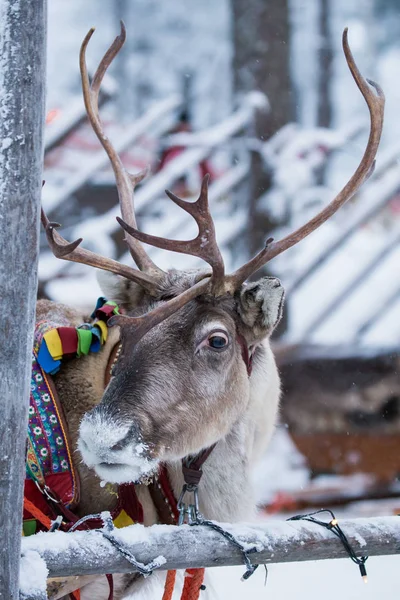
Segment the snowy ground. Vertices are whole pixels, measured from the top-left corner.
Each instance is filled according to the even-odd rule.
[[[374,557],[367,560],[368,581],[365,585],[359,574],[358,567],[349,560],[320,561],[274,565],[270,565],[267,583],[264,587],[265,574],[261,566],[247,583],[239,581],[243,571],[239,568],[228,568],[216,576],[218,580],[218,600],[265,600],[339,600],[377,600],[381,598],[388,600],[398,600],[398,579],[397,568],[400,568],[400,557],[396,556],[392,557]]]

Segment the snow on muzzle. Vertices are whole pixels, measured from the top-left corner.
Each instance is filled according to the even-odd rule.
[[[148,447],[140,440],[140,434],[136,425],[122,425],[115,422],[106,415],[96,412],[92,412],[84,416],[80,426],[78,442],[78,448],[86,465],[94,470],[101,479],[113,483],[125,483],[138,481],[144,476],[154,471],[158,465],[158,461],[148,457]]]

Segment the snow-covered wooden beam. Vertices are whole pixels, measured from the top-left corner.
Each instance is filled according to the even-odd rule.
[[[158,525],[146,528],[140,525],[134,525],[112,533],[118,543],[141,563],[146,565],[157,559],[161,569],[174,569],[238,565],[243,564],[242,552],[219,533],[205,526],[181,527]],[[318,525],[303,521],[270,521],[263,524],[246,524],[222,525],[248,549],[256,548],[249,556],[254,564],[289,562],[348,557],[342,544],[332,532]],[[119,550],[104,537],[100,531],[65,533],[57,532],[39,534],[22,540],[22,553],[36,552],[46,564],[50,577],[77,575],[102,574],[116,572],[131,572],[136,570]],[[390,555],[400,553],[400,517],[384,517],[367,519],[344,520],[339,522],[351,545],[358,556]]]

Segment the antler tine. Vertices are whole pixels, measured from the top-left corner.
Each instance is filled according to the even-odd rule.
[[[209,175],[206,175],[203,179],[199,198],[194,202],[188,202],[181,199],[168,191],[166,192],[170,199],[180,207],[194,217],[199,229],[197,237],[192,240],[187,241],[173,240],[159,237],[140,232],[118,217],[117,219],[122,228],[133,237],[141,242],[149,244],[158,248],[191,255],[202,258],[205,261],[212,267],[212,273],[211,286],[214,291],[219,288],[224,279],[224,265],[222,257],[216,241],[215,229],[212,217],[210,213],[208,201],[208,189]]]
[[[147,170],[142,171],[136,175],[129,174],[123,165],[121,160],[110,141],[104,132],[103,126],[99,116],[98,97],[101,84],[105,73],[125,42],[126,36],[125,26],[121,20],[121,31],[104,55],[97,69],[91,85],[89,79],[86,62],[86,49],[95,29],[90,29],[83,41],[80,51],[80,68],[84,101],[87,114],[92,127],[109,158],[114,172],[119,198],[121,213],[124,220],[136,227],[136,221],[133,206],[133,196],[135,185],[141,181],[147,174]],[[163,276],[163,271],[157,267],[146,253],[143,247],[135,240],[126,236],[125,238],[132,256],[140,270],[156,276]]]
[[[361,74],[355,62],[348,43],[347,28],[343,32],[342,44],[346,60],[352,75],[368,106],[370,114],[370,133],[366,149],[358,168],[348,182],[331,203],[303,226],[276,243],[269,239],[262,251],[235,272],[225,278],[224,293],[233,293],[241,284],[270,260],[294,245],[314,231],[336,212],[344,203],[352,197],[371,173],[374,167],[374,161],[379,145],[383,124],[385,97],[379,85],[370,80],[365,80]],[[377,92],[374,92],[369,85]]]
[[[176,312],[191,300],[207,291],[209,287],[209,276],[202,280],[172,299],[164,302],[159,306],[144,315],[137,317],[132,317],[124,315],[114,315],[108,322],[109,326],[127,326],[129,329],[129,334],[130,340],[133,340],[135,344],[152,328],[163,321]]]
[[[61,236],[56,230],[61,225],[49,221],[43,209],[41,211],[41,219],[49,245],[54,255],[58,258],[70,261],[89,265],[104,270],[113,272],[139,284],[152,295],[156,295],[158,288],[157,280],[148,274],[132,268],[113,260],[98,255],[92,252],[79,247],[82,238],[70,243]]]

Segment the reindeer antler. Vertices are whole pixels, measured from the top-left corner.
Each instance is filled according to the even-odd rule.
[[[79,247],[82,241],[82,238],[70,243],[61,236],[56,230],[60,224],[49,221],[43,209],[41,210],[41,221],[46,233],[47,240],[54,255],[58,258],[70,261],[89,265],[100,269],[109,271],[122,276],[139,284],[152,295],[156,295],[158,287],[158,281],[152,276],[113,260],[96,254],[88,250]]]
[[[212,217],[209,210],[208,195],[208,189],[209,175],[207,174],[203,179],[199,198],[194,202],[190,202],[182,200],[171,192],[166,189],[166,193],[171,200],[194,218],[199,228],[199,232],[196,238],[188,241],[184,241],[167,239],[143,233],[130,226],[123,220],[117,217],[117,220],[124,230],[137,240],[150,244],[158,248],[191,255],[201,258],[209,264],[212,268],[211,286],[214,290],[214,284],[224,278],[224,263],[218,246],[216,241],[215,228]]]
[[[120,158],[104,131],[99,115],[98,99],[100,87],[105,73],[125,42],[126,32],[124,24],[121,20],[121,31],[104,55],[96,71],[91,84],[90,85],[86,62],[86,48],[94,32],[94,28],[90,29],[81,46],[80,53],[80,66],[83,94],[86,111],[92,127],[109,158],[115,175],[120,204],[121,212],[123,219],[136,228],[136,221],[133,206],[133,197],[135,186],[147,175],[147,169],[135,175],[129,174],[124,167]],[[131,238],[126,237],[131,255],[140,270],[159,277],[163,272],[155,265],[139,243]]]
[[[80,248],[81,239],[68,243],[55,229],[59,224],[50,223],[42,210],[42,219],[50,246],[57,257],[87,264],[119,274],[140,284],[156,297],[160,280],[166,276],[149,258],[139,242],[144,242],[159,248],[199,256],[212,267],[212,277],[205,273],[201,274],[194,285],[176,297],[163,303],[148,313],[139,317],[116,316],[109,323],[115,325],[133,325],[130,335],[137,341],[150,329],[173,314],[191,300],[204,293],[211,293],[215,296],[234,293],[250,276],[273,258],[294,245],[314,231],[340,208],[359,188],[372,171],[382,131],[384,110],[384,94],[377,84],[363,78],[356,65],[348,44],[346,28],[343,34],[343,49],[350,71],[368,106],[370,114],[370,133],[366,149],[358,168],[342,190],[329,205],[304,225],[278,242],[268,239],[263,250],[232,274],[225,275],[222,257],[216,241],[214,224],[209,210],[208,197],[208,175],[203,180],[200,195],[196,202],[187,202],[167,191],[168,198],[194,217],[200,231],[195,239],[187,241],[172,240],[146,234],[138,231],[133,208],[133,193],[135,184],[144,177],[145,171],[133,177],[125,170],[119,157],[104,132],[98,113],[98,94],[104,74],[125,41],[125,29],[121,21],[121,32],[105,54],[90,85],[85,60],[85,50],[94,30],[90,30],[81,46],[80,61],[85,106],[92,126],[109,157],[115,174],[120,201],[122,218],[117,220],[130,237],[126,238],[132,255],[140,270],[134,269]]]
[[[94,27],[89,31],[81,45],[80,56],[80,68],[84,101],[88,117],[93,129],[106,152],[110,160],[115,175],[122,217],[134,226],[137,226],[133,206],[133,194],[135,186],[146,176],[147,169],[135,175],[128,173],[115,149],[106,135],[99,116],[98,100],[101,83],[108,68],[124,44],[126,36],[124,25],[121,20],[121,31],[104,55],[90,85],[85,58],[87,46],[94,32]],[[50,247],[56,257],[66,260],[85,264],[113,272],[138,283],[152,295],[156,295],[159,287],[158,283],[166,274],[154,264],[139,242],[129,237],[126,239],[132,256],[140,270],[132,268],[79,247],[82,242],[82,238],[70,243],[61,236],[56,230],[59,224],[50,222],[42,208],[42,221]]]

